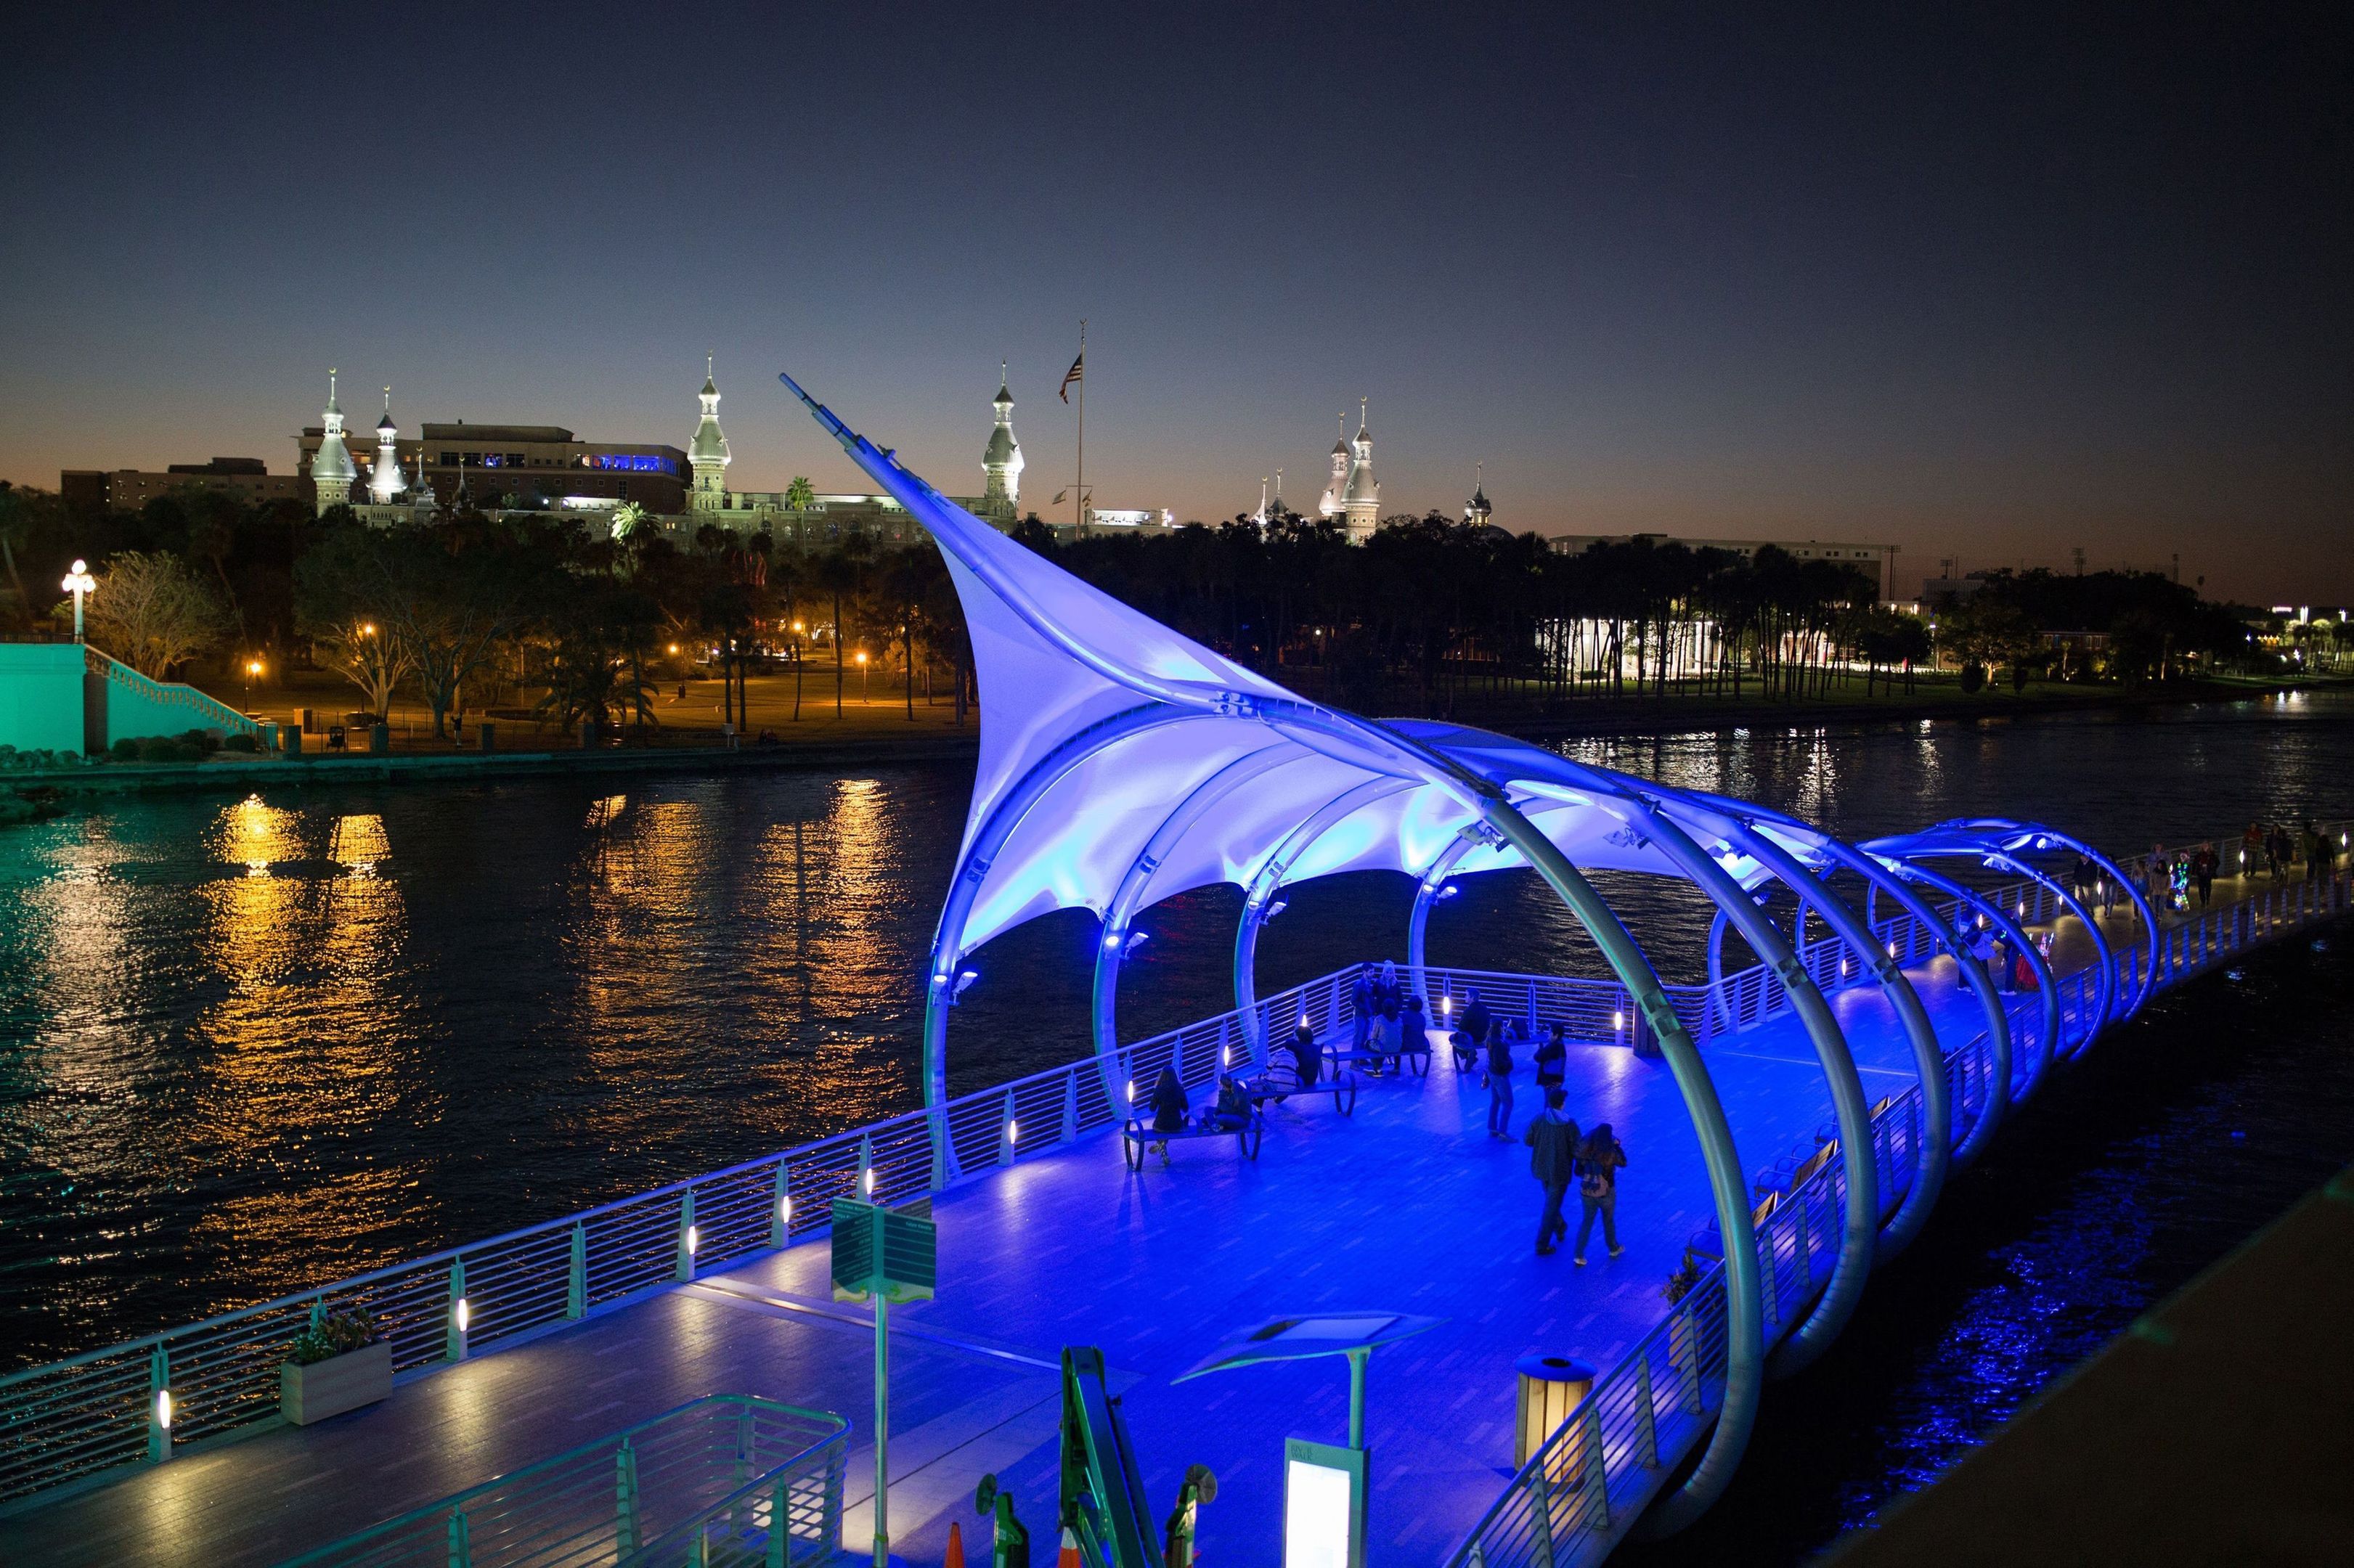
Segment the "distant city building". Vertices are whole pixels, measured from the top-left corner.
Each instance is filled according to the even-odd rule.
[[[172,464],[161,472],[129,469],[111,471],[67,470],[60,473],[59,497],[77,510],[138,510],[150,500],[191,490],[228,495],[249,504],[286,499],[310,503],[313,491],[307,479],[294,474],[270,475],[261,459],[217,457],[203,464]]]
[[[1609,535],[1575,535],[1554,536],[1551,542],[1555,549],[1571,554],[1581,553],[1595,544],[1625,544],[1646,540],[1655,545],[1680,544],[1691,550],[1714,549],[1734,553],[1746,559],[1769,545],[1800,560],[1828,560],[1858,568],[1871,576],[1885,599],[1891,590],[1884,578],[1892,551],[1883,546],[1808,540],[1745,540],[1676,536],[1657,533]]]
[[[1320,517],[1342,525],[1350,543],[1362,544],[1371,539],[1379,521],[1379,487],[1373,470],[1373,441],[1366,421],[1366,401],[1362,399],[1360,428],[1353,440],[1345,435],[1345,414],[1341,415],[1342,435],[1331,454],[1331,478],[1318,506]]]
[[[385,423],[378,426],[378,447],[368,461],[368,482],[358,497],[354,494],[359,473],[343,435],[343,415],[332,397],[320,427],[306,428],[297,436],[298,472],[317,486],[320,511],[341,501],[363,500],[369,503],[451,504],[462,494],[478,505],[497,506],[512,496],[529,508],[560,506],[569,498],[637,503],[652,514],[675,514],[687,509],[689,453],[669,444],[584,442],[568,429],[555,426],[425,423],[417,440],[404,440],[389,429],[388,391]],[[379,475],[403,483],[382,500],[376,488]],[[333,478],[323,483],[319,470],[323,451]],[[342,493],[328,499],[339,481]],[[726,463],[724,440],[718,465]],[[328,425],[334,427],[331,453]]]

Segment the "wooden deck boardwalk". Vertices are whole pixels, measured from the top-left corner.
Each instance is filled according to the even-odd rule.
[[[1485,1136],[1486,1093],[1437,1057],[1429,1078],[1371,1082],[1348,1119],[1324,1097],[1272,1108],[1262,1158],[1246,1163],[1225,1139],[1191,1143],[1130,1174],[1112,1136],[981,1177],[938,1198],[940,1296],[893,1314],[892,1515],[896,1544],[911,1563],[940,1562],[949,1520],[965,1520],[979,1475],[997,1471],[1041,1541],[1051,1541],[1060,1346],[1097,1344],[1115,1372],[1155,1509],[1165,1507],[1189,1462],[1214,1467],[1222,1493],[1202,1516],[1201,1550],[1222,1565],[1275,1562],[1284,1436],[1342,1440],[1347,1382],[1340,1361],[1276,1363],[1175,1385],[1169,1381],[1236,1325],[1288,1309],[1361,1308],[1434,1314],[1444,1326],[1373,1357],[1368,1405],[1375,1562],[1432,1562],[1459,1542],[1511,1474],[1514,1358],[1539,1350],[1608,1363],[1665,1312],[1660,1286],[1710,1209],[1698,1149],[1665,1065],[1594,1045],[1572,1052],[1568,1110],[1583,1125],[1609,1120],[1630,1150],[1618,1210],[1627,1255],[1610,1260],[1596,1237],[1589,1267],[1532,1252],[1540,1195],[1522,1145]],[[827,1298],[827,1245],[818,1240],[680,1286],[529,1343],[406,1382],[386,1404],[322,1424],[208,1447],[0,1523],[0,1556],[14,1565],[268,1563],[708,1393],[746,1393],[847,1414],[863,1437],[871,1404],[871,1320]],[[1718,1040],[1707,1055],[1748,1170],[1805,1147],[1832,1113],[1810,1046],[1794,1018]],[[1861,987],[1834,996],[1872,1099],[1912,1082],[1911,1058],[1878,991]],[[1912,971],[1943,1039],[1956,1044],[1981,1027],[1978,1007],[1943,959]],[[845,1541],[858,1543],[870,1527],[872,1455],[853,1447]],[[2090,958],[2081,929],[2061,933],[2065,968]],[[1524,1069],[1515,1132],[1536,1107]]]

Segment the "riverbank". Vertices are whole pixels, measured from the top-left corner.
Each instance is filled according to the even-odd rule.
[[[429,783],[574,773],[718,773],[744,769],[852,769],[896,764],[970,762],[978,755],[978,716],[962,728],[948,728],[946,709],[916,707],[918,722],[906,726],[897,705],[852,704],[839,720],[812,706],[810,717],[768,730],[761,743],[548,747],[535,735],[529,750],[490,751],[398,747],[389,754],[309,752],[294,758],[213,756],[200,762],[141,764],[105,762],[0,772],[0,824],[53,814],[57,800],[70,797],[253,789],[282,784]],[[1735,701],[1689,695],[1581,699],[1566,714],[1458,713],[1458,721],[1536,741],[1769,727],[1804,728],[1927,720],[1974,721],[2100,711],[2123,712],[2284,695],[2293,688],[2279,683],[2210,681],[2157,690],[2048,685],[2015,692],[1962,693],[1951,681],[1924,682],[1914,693],[1788,701],[1753,695]]]

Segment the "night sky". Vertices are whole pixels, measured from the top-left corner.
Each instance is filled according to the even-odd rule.
[[[705,352],[716,351],[737,489],[865,487],[775,383],[781,368],[951,493],[975,491],[999,359],[1010,359],[1028,503],[1043,510],[1071,469],[1074,421],[1054,390],[1089,318],[1087,467],[1099,501],[1214,520],[1250,508],[1278,465],[1292,503],[1312,510],[1341,410],[1369,396],[1385,513],[1461,506],[1481,460],[1499,521],[1513,527],[1896,542],[1909,579],[1937,563],[2164,566],[2261,601],[2354,596],[2354,7],[1985,11],[1942,17],[1723,8],[1041,7],[999,5],[806,8],[30,7],[9,24],[0,266],[0,478],[54,487],[59,471],[252,454],[284,472],[337,364],[357,428],[389,381],[401,420],[556,422],[594,440],[687,442]]]

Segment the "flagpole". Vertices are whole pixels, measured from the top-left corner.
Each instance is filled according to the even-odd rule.
[[[1086,399],[1084,368],[1085,333],[1086,322],[1084,317],[1080,323],[1079,347],[1077,363],[1080,369],[1078,407],[1077,470],[1075,484],[1075,536],[1083,534],[1085,512],[1084,460],[1084,415]]]

